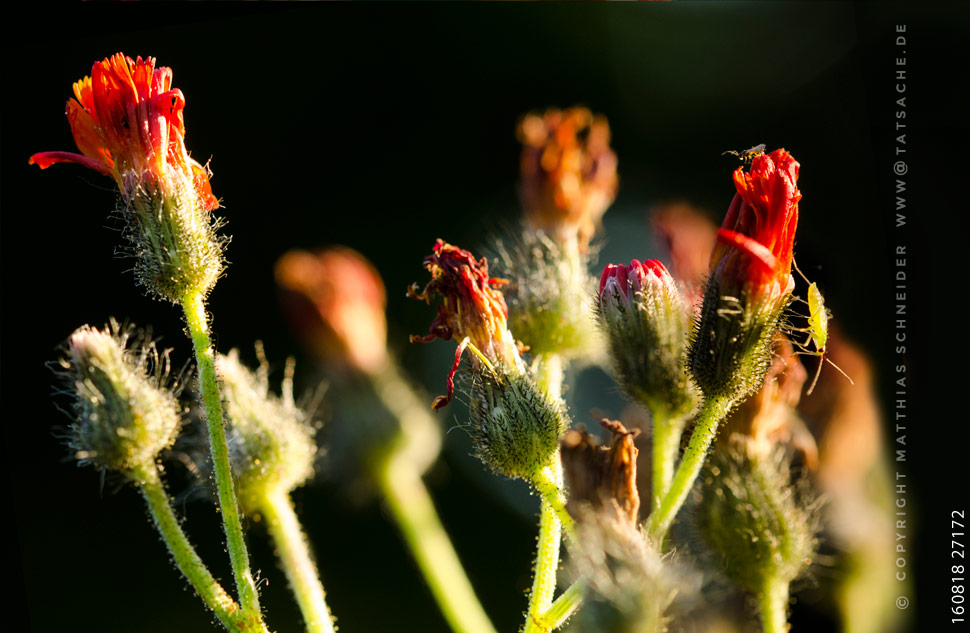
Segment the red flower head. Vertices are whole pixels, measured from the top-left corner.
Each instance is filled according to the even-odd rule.
[[[599,289],[601,305],[612,298],[614,289],[618,291],[627,303],[635,299],[636,294],[646,291],[654,292],[663,291],[676,295],[678,291],[675,282],[661,261],[654,259],[639,261],[634,258],[628,266],[621,265],[607,264],[602,272]]]
[[[508,310],[503,296],[499,288],[507,283],[505,279],[490,278],[486,259],[476,260],[471,253],[438,239],[431,254],[424,259],[423,264],[433,277],[422,291],[416,283],[408,291],[409,296],[429,302],[433,293],[439,294],[443,299],[427,336],[411,336],[411,342],[429,342],[437,338],[445,340],[461,340],[448,381],[448,395],[439,397],[433,405],[435,409],[443,407],[453,396],[453,379],[465,346],[470,343],[492,363],[501,365],[508,370],[520,370],[522,363],[514,340],[507,326]]]
[[[522,194],[528,224],[535,230],[541,230],[565,242],[578,240],[579,247],[585,250],[604,213],[615,197],[618,184],[616,155],[609,146],[610,130],[605,117],[592,114],[587,108],[571,108],[566,110],[548,109],[544,115],[530,114],[524,117],[518,126],[518,136],[523,145],[521,158]]]
[[[798,205],[801,195],[796,185],[799,163],[783,148],[771,153],[754,157],[749,173],[738,167],[733,176],[737,192],[717,236],[717,241],[711,257],[711,272],[724,281],[729,279],[734,282],[728,286],[740,285],[757,296],[781,295],[790,290],[792,253],[798,218]]]
[[[205,210],[211,211],[220,205],[211,192],[206,169],[188,156],[184,142],[185,131],[182,112],[186,102],[181,91],[172,87],[172,70],[166,67],[155,68],[155,58],[133,60],[119,53],[93,65],[91,76],[74,83],[75,99],[68,100],[66,113],[80,154],[65,152],[44,152],[32,155],[29,162],[44,168],[58,162],[75,162],[115,178],[124,197],[129,200],[141,189],[167,197],[178,195],[186,188],[196,194]]]

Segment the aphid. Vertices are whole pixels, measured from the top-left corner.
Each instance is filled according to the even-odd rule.
[[[829,363],[854,385],[852,379],[837,365],[827,357],[828,323],[831,314],[825,306],[824,299],[815,282],[810,282],[793,261],[793,266],[802,278],[809,284],[807,301],[801,300],[807,304],[809,309],[806,328],[790,328],[795,332],[802,332],[808,334],[803,343],[793,339],[793,344],[799,348],[798,354],[820,357],[815,375],[806,395],[811,395],[817,383],[824,360]]]
[[[762,143],[745,150],[738,152],[740,151],[729,150],[722,153],[722,155],[730,154],[739,158],[745,165],[749,164],[756,157],[765,154],[766,145]]]

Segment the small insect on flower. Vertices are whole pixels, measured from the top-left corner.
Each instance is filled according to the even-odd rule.
[[[750,164],[755,157],[765,154],[766,144],[761,143],[745,150],[741,151],[727,150],[729,151],[722,152],[721,156],[729,154],[736,156],[746,165]]]
[[[840,372],[850,383],[855,385],[850,376],[826,356],[828,337],[828,322],[831,314],[825,306],[824,299],[815,282],[810,282],[793,261],[793,266],[808,285],[808,300],[797,299],[808,305],[807,328],[789,328],[793,332],[800,332],[808,335],[803,343],[793,339],[793,344],[800,349],[795,354],[800,354],[819,357],[819,363],[814,377],[806,395],[811,395],[817,383],[821,370],[823,362],[827,362]]]

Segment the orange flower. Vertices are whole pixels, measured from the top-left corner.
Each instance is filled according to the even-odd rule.
[[[793,247],[798,218],[798,203],[802,196],[797,187],[799,164],[784,148],[771,153],[755,157],[749,173],[738,167],[733,176],[737,192],[717,236],[717,242],[711,257],[711,272],[724,281],[730,280],[729,288],[739,284],[758,296],[781,294],[790,288]]]
[[[329,360],[344,360],[358,370],[375,373],[384,368],[388,361],[386,344],[385,289],[378,272],[362,255],[346,247],[335,247],[313,253],[297,250],[288,251],[275,264],[276,281],[284,292],[285,307],[297,332],[318,358]]]
[[[523,145],[521,160],[521,190],[528,225],[535,230],[541,230],[564,242],[577,241],[581,249],[585,250],[604,213],[615,197],[618,184],[616,155],[609,146],[610,130],[605,117],[592,114],[587,108],[572,108],[564,110],[549,109],[543,115],[527,114],[518,125],[518,136]]]
[[[80,154],[65,152],[45,152],[34,154],[29,162],[44,169],[58,162],[75,162],[115,178],[123,196],[128,200],[140,191],[172,198],[187,189],[195,192],[205,210],[210,211],[220,206],[211,191],[206,168],[190,158],[184,144],[185,129],[182,113],[185,103],[182,91],[172,88],[172,70],[166,67],[155,68],[155,58],[133,60],[119,53],[93,65],[91,75],[73,84],[76,99],[68,100],[66,113]]]

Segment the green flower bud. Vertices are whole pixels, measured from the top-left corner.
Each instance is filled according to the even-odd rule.
[[[562,404],[550,398],[523,372],[508,369],[503,365],[487,366],[477,363],[472,376],[469,407],[471,433],[478,457],[495,472],[510,477],[534,480],[539,472],[548,465],[558,450],[560,438],[569,425]]]
[[[103,332],[86,325],[72,333],[67,345],[67,355],[60,362],[67,390],[75,399],[71,407],[75,420],[70,429],[69,444],[81,464],[90,463],[100,470],[115,470],[130,478],[137,478],[140,471],[151,467],[159,452],[172,446],[180,430],[180,408],[175,394],[166,385],[169,367],[168,351],[159,353],[153,342],[141,341],[130,350],[126,347],[134,329],[129,327],[123,328],[112,320]]]
[[[594,280],[588,273],[588,253],[562,247],[544,235],[524,232],[521,241],[508,245],[500,244],[498,250],[499,262],[509,283],[503,291],[508,304],[508,326],[527,347],[533,355],[558,354],[566,358],[590,357],[597,352],[599,339],[594,328],[590,327],[593,318],[592,293]]]
[[[702,487],[702,498],[693,515],[694,529],[716,558],[727,575],[742,588],[756,594],[764,591],[772,584],[782,583],[786,586],[807,568],[815,554],[818,503],[811,500],[801,485],[792,485],[786,453],[782,450],[762,450],[761,445],[735,434],[731,439],[729,450],[718,450],[712,455]]]
[[[664,411],[669,418],[680,418],[691,412],[699,402],[699,392],[689,379],[686,370],[686,348],[690,323],[690,310],[674,281],[662,263],[657,260],[646,260],[642,263],[634,259],[629,266],[606,265],[602,274],[599,293],[599,320],[607,336],[616,379],[630,398],[647,406],[652,411]]]
[[[570,551],[569,569],[574,577],[582,579],[584,586],[584,604],[572,620],[577,625],[569,630],[609,633],[661,633],[677,630],[668,626],[699,592],[701,583],[700,575],[689,570],[670,555],[662,555],[643,533],[639,525],[592,508],[577,512],[577,536]]]
[[[315,430],[310,424],[305,413],[294,405],[291,376],[284,379],[282,400],[269,393],[266,362],[262,359],[260,370],[255,374],[239,362],[237,350],[232,350],[229,355],[220,355],[217,360],[217,368],[222,384],[230,430],[230,455],[240,504],[244,512],[250,513],[257,510],[262,499],[269,493],[288,492],[301,485],[313,476],[318,450],[314,440]]]

